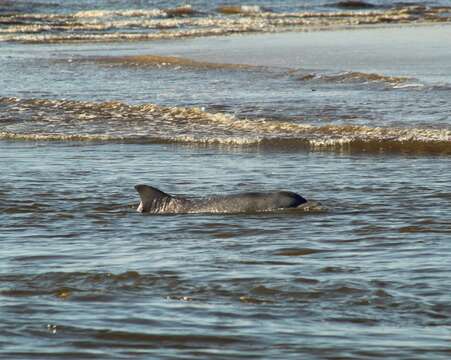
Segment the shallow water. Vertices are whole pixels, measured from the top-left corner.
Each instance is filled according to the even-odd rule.
[[[0,42],[49,43],[88,42],[115,42],[165,39],[261,32],[276,32],[289,30],[306,31],[317,29],[392,24],[448,23],[450,19],[450,8],[448,0],[432,0],[418,3],[413,1],[394,2],[385,0],[378,0],[374,2],[354,1],[331,1],[313,0],[300,2],[291,0],[282,2],[271,0],[260,1],[256,4],[243,4],[240,0],[231,2],[196,0],[190,3],[171,1],[152,0],[143,2],[91,1],[60,0],[51,3],[30,1],[1,1],[0,6]]]
[[[255,35],[143,42],[65,43],[61,44],[8,42],[0,45],[0,166],[0,357],[7,359],[137,359],[322,358],[448,359],[451,313],[449,292],[451,212],[450,162],[451,146],[450,25],[420,26],[421,19],[408,27],[390,26],[380,28]],[[278,211],[259,213],[145,215],[135,212],[140,199],[133,187],[143,182],[171,194],[196,198],[253,191],[287,190],[296,192],[317,204],[308,211]],[[16,13],[46,13],[46,21],[61,21],[48,15],[94,10],[90,20],[101,22],[108,16],[125,17],[109,12],[133,10],[105,0],[87,9],[73,1],[58,1],[59,6],[15,2]],[[337,8],[319,2],[291,3],[269,2],[261,3],[286,20],[294,12],[333,13]],[[233,21],[245,15],[220,14],[216,3],[192,2],[194,9],[205,8],[208,14],[181,17]],[[181,4],[149,2],[146,9],[173,8]],[[377,11],[393,11],[393,4],[376,0]],[[64,36],[71,31],[48,28],[51,35]],[[7,2],[0,4],[0,20],[6,21],[5,9]],[[445,6],[447,2],[429,2],[428,7]],[[174,19],[164,14],[157,15],[162,22]],[[92,36],[89,29],[78,29],[82,35]],[[112,40],[100,31],[101,41]]]
[[[2,186],[0,201],[2,217],[1,244],[2,354],[7,358],[73,357],[78,358],[147,358],[151,353],[161,358],[297,357],[301,354],[324,358],[390,356],[394,358],[449,357],[449,263],[450,211],[449,158],[350,155],[205,149],[167,145],[30,143],[2,141]],[[138,198],[132,186],[144,181],[171,193],[199,197],[211,194],[253,190],[292,189],[324,204],[324,211],[308,213],[274,213],[239,215],[206,215],[142,216],[134,211]]]
[[[0,82],[5,88],[0,103],[3,110],[0,138],[43,139],[103,140],[125,142],[218,144],[348,151],[447,154],[451,152],[450,113],[451,69],[449,64],[451,31],[449,26],[318,32],[310,34],[261,35],[248,37],[201,39],[171,42],[135,43],[126,46],[58,45],[41,45],[37,46],[13,45],[6,47],[0,60],[6,70]],[[269,45],[279,56],[263,56]],[[410,46],[409,35],[418,39],[414,46]],[[386,36],[391,36],[391,42],[384,45]],[[336,53],[333,61],[330,53]]]

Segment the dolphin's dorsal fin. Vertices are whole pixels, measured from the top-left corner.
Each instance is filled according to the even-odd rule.
[[[163,192],[153,187],[146,185],[136,185],[135,188],[139,194],[141,199],[141,202],[138,208],[138,211],[143,212],[152,212],[156,211],[167,204],[172,198],[170,195]]]

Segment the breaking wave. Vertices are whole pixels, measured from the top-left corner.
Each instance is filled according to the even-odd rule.
[[[450,22],[450,7],[440,6],[431,7],[420,5],[407,5],[375,9],[362,2],[340,2],[337,6],[341,9],[335,12],[325,11],[278,12],[256,5],[220,6],[213,10],[196,9],[189,5],[166,9],[125,9],[121,10],[93,9],[69,13],[53,12],[24,12],[23,9],[4,13],[0,13],[0,41],[35,43],[113,41],[150,40],[200,36],[223,35],[235,33],[260,32],[273,32],[291,30],[301,31],[306,30],[390,23],[400,24],[404,23],[441,22]]]
[[[358,125],[327,125],[319,126],[260,118],[256,119],[239,118],[232,115],[208,112],[200,108],[168,107],[152,104],[130,105],[119,102],[105,102],[101,103],[61,100],[4,98],[0,98],[0,139],[39,141],[98,141],[148,143],[177,143],[198,145],[233,146],[244,146],[268,148],[319,150],[324,151],[422,153],[437,154],[451,154],[451,129],[443,128],[412,128],[374,127]]]
[[[223,69],[230,70],[241,70],[260,71],[266,73],[275,73],[276,69],[265,66],[228,63],[222,63],[194,60],[187,58],[172,56],[168,56],[150,55],[118,56],[88,57],[76,59],[76,61],[83,62],[93,62],[98,64],[102,64],[132,67],[139,67],[176,68],[174,69],[185,68],[207,70]],[[282,68],[284,69],[278,69],[278,73],[285,75],[286,74],[302,82],[350,84],[379,84],[398,89],[407,89],[418,88],[422,89],[427,86],[415,78],[400,76],[393,76],[375,73],[369,73],[353,71],[344,71],[336,73],[316,72],[306,72],[303,70]],[[437,87],[438,86],[432,85],[427,88]]]
[[[100,64],[120,65],[127,66],[155,66],[159,68],[164,67],[207,69],[234,69],[238,70],[247,69],[258,69],[264,67],[251,65],[226,63],[218,63],[203,61],[199,61],[186,58],[171,56],[149,55],[136,55],[134,56],[126,56],[90,57],[77,59],[81,62],[86,61],[93,61]]]
[[[332,74],[322,74],[312,73],[302,74],[298,76],[298,79],[302,81],[314,81],[314,80],[327,82],[338,83],[383,83],[395,86],[399,86],[401,84],[406,84],[407,82],[416,80],[408,77],[394,76],[390,76],[374,73],[369,73],[350,71],[345,71],[340,73]]]

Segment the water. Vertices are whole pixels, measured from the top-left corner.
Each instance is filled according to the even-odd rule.
[[[262,29],[277,33],[148,41],[123,41],[100,30],[94,39],[90,29],[47,29],[63,43],[46,38],[9,39],[0,44],[0,355],[1,359],[137,359],[324,358],[449,359],[451,320],[449,271],[451,192],[450,178],[451,126],[450,26],[417,19],[405,27],[400,24],[337,30],[335,22],[322,31],[278,33],[282,28]],[[257,213],[208,213],[143,216],[135,211],[140,199],[133,187],[143,182],[171,194],[195,198],[252,191],[293,190],[318,205],[307,211],[277,211]],[[82,11],[94,10],[92,21],[103,24],[104,16],[125,17],[110,12],[176,8],[183,3],[136,2],[132,3],[58,1],[51,3],[23,2],[0,3],[0,28],[18,36],[10,17],[37,25]],[[258,4],[287,19],[305,13],[406,11],[386,2],[374,1],[375,9],[339,9],[321,2],[267,2]],[[217,12],[218,3],[191,2],[191,6],[207,14],[186,14],[175,18],[162,13],[151,15],[160,21],[208,19],[234,21],[252,16]],[[421,13],[434,11],[446,19],[445,2],[429,2]],[[81,44],[66,36],[77,31]],[[140,25],[136,31],[142,34],[152,33]]]
[[[349,155],[314,153],[224,151],[167,145],[106,145],[3,142],[2,147],[2,191],[2,351],[4,358],[92,357],[101,358],[147,358],[152,354],[161,358],[184,357],[244,358],[277,357],[294,358],[302,354],[325,358],[332,351],[338,356],[358,357],[387,355],[396,358],[429,356],[447,358],[449,354],[449,280],[450,188],[447,174],[450,164],[449,158]],[[326,212],[285,214],[140,216],[133,210],[138,200],[131,187],[138,182],[149,182],[169,191],[195,196],[212,193],[280,188],[297,189],[328,206]]]
[[[199,39],[170,42],[131,43],[126,45],[34,45],[28,53],[26,45],[7,46],[2,61],[6,70],[2,83],[5,96],[0,101],[6,110],[1,117],[6,124],[0,134],[2,138],[119,140],[124,141],[243,145],[278,147],[316,148],[353,151],[378,151],[450,153],[450,83],[451,32],[449,26],[316,32],[312,34],[299,33],[228,38]],[[270,45],[278,56],[264,54]],[[418,39],[414,46],[410,46],[409,35]],[[391,36],[391,43],[383,45],[386,36]]]
[[[391,23],[447,23],[450,19],[449,0],[437,0],[418,3],[413,1],[395,2],[384,0],[378,0],[372,3],[361,1],[344,1],[332,2],[317,0],[300,2],[291,0],[282,2],[270,0],[259,1],[258,5],[244,4],[240,1],[229,2],[225,5],[220,1],[211,1],[199,0],[192,3],[154,0],[129,3],[105,0],[101,1],[67,1],[61,0],[53,3],[16,1],[3,1],[0,5],[0,42],[48,43],[122,41],[167,39],[255,32],[274,32],[291,30],[306,31],[322,28],[340,28],[359,25],[377,25]]]

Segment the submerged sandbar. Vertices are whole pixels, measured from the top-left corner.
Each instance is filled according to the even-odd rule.
[[[163,64],[186,67],[212,69],[220,68],[277,67],[289,69],[325,70],[330,72],[347,71],[382,74],[399,77],[413,77],[426,80],[451,83],[451,63],[447,60],[451,59],[451,25],[433,25],[429,26],[389,26],[391,27],[311,32],[305,33],[291,32],[272,34],[250,34],[225,37],[213,37],[166,41],[133,43],[126,46],[118,45],[114,47],[107,46],[96,49],[98,62],[120,63],[144,66]]]

